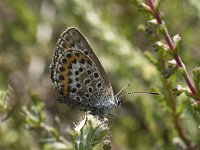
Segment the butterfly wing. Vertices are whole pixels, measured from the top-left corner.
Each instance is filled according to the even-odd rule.
[[[50,67],[51,74],[51,78],[57,90],[62,96],[59,101],[67,104],[76,109],[93,112],[91,114],[102,114],[109,113],[111,108],[117,104],[114,100],[113,91],[111,85],[105,72],[101,64],[84,37],[76,28],[70,28],[62,33],[56,45],[53,58]]]
[[[94,62],[97,67],[98,65],[98,69],[101,73],[101,75],[106,84],[105,86],[106,86],[111,93],[112,93],[112,87],[109,81],[106,73],[97,57],[91,48],[87,41],[81,33],[75,28],[69,28],[63,32],[60,37],[56,45],[55,51],[54,53],[54,57],[52,61],[52,63],[50,67],[52,74],[51,72],[51,77],[53,77],[53,72],[54,74],[52,67],[53,69],[54,65],[58,59],[62,54],[65,51],[71,49],[77,49],[84,53],[87,56]]]

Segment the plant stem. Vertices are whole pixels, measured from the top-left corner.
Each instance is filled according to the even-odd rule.
[[[199,100],[196,95],[197,95],[196,89],[195,88],[192,82],[192,80],[191,80],[186,68],[185,67],[185,66],[180,57],[175,51],[174,49],[174,45],[171,37],[170,36],[166,27],[160,16],[159,12],[155,7],[155,6],[152,0],[148,0],[148,2],[149,6],[154,14],[155,18],[157,21],[159,25],[163,25],[164,26],[164,30],[162,30],[162,33],[169,47],[169,51],[170,51],[178,66],[179,67],[183,68],[185,72],[185,74],[183,75],[186,82],[191,92],[190,95],[191,93],[191,95],[195,100],[200,102],[200,98]]]
[[[161,18],[158,9],[156,9],[154,4],[153,0],[148,0],[148,5],[151,9],[156,20],[159,25],[163,26],[163,28],[162,33],[169,48],[169,50],[176,62],[177,66],[182,68],[183,70],[184,68],[184,72],[183,76],[187,84],[190,89],[191,93],[189,94],[194,97],[196,101],[200,101],[199,99],[197,99],[196,93],[197,93],[192,81],[189,76],[185,66],[180,57],[177,53],[176,53],[174,44],[171,37],[170,36],[166,27],[163,20]],[[163,79],[163,84],[166,90],[166,97],[168,104],[172,111],[172,116],[174,125],[177,131],[179,136],[185,144],[186,145],[188,150],[192,150],[192,148],[191,141],[187,138],[185,133],[184,130],[181,125],[181,121],[179,115],[176,110],[176,107],[175,100],[172,93],[171,88],[172,87],[168,84],[167,80]],[[163,66],[164,68],[164,65]]]
[[[169,84],[166,79],[163,79],[163,84],[165,88],[167,93],[166,94],[167,101],[170,108],[171,108],[172,112],[171,112],[173,120],[174,120],[173,122],[176,129],[180,138],[182,139],[186,146],[187,146],[188,150],[191,150],[192,149],[191,145],[191,141],[187,138],[183,129],[181,125],[181,121],[179,115],[176,110],[176,109],[175,105],[176,106],[174,97],[173,96],[172,91],[170,90],[171,88]]]

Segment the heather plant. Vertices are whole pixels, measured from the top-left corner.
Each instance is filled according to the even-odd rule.
[[[199,59],[200,55],[198,51],[200,34],[199,28],[198,1],[173,1],[151,0],[141,1],[137,0],[129,1],[113,0],[109,1],[103,0],[94,0],[42,1],[24,0],[20,1],[0,1],[0,12],[2,21],[0,21],[0,34],[2,38],[0,44],[0,117],[1,121],[0,126],[0,149],[9,150],[21,150],[25,149],[36,150],[55,150],[74,149],[78,150],[89,149],[140,149],[173,149],[188,150],[199,149],[200,145],[199,117],[200,109],[200,76]],[[135,94],[130,94],[126,96],[123,102],[115,111],[113,115],[101,117],[72,109],[55,100],[59,97],[50,80],[49,66],[56,41],[63,30],[68,27],[75,27],[83,33],[104,67],[113,88],[115,94],[130,83],[129,87],[124,89],[121,94],[137,91],[146,91],[159,92],[161,95]]]

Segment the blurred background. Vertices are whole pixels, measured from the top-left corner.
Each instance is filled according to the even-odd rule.
[[[61,33],[68,27],[75,27],[83,33],[98,57],[107,73],[115,93],[116,93],[124,86],[131,83],[130,87],[123,92],[125,93],[131,91],[150,91],[157,88],[162,93],[161,73],[145,58],[144,52],[148,51],[154,53],[152,44],[146,39],[145,34],[138,30],[138,26],[146,23],[145,15],[138,12],[131,0],[55,0],[20,0],[16,1],[6,0],[0,0],[0,89],[3,90],[11,89],[11,95],[9,101],[9,105],[14,108],[9,118],[0,123],[0,149],[9,150],[16,150],[31,149],[33,150],[46,149],[40,140],[44,137],[37,133],[32,130],[28,130],[23,120],[23,116],[19,110],[24,106],[31,105],[33,97],[37,99],[44,104],[45,120],[48,125],[54,126],[54,119],[57,115],[60,119],[60,125],[62,129],[71,128],[74,126],[73,122],[77,122],[85,113],[70,108],[56,101],[59,96],[55,90],[51,81],[49,73],[49,66],[51,62],[56,41]],[[133,149],[141,150],[150,149],[174,149],[173,142],[178,139],[178,135],[174,127],[172,118],[170,114],[156,96],[141,94],[134,94],[128,96],[123,104],[116,112],[117,114],[110,125],[112,149],[122,149],[126,150]],[[199,49],[200,45],[200,2],[197,0],[163,0],[160,10],[169,30],[171,36],[179,33],[182,38],[180,54],[188,69],[190,74],[195,66],[199,66],[200,62],[200,53]],[[195,143],[200,143],[200,132],[198,127],[200,119],[192,108],[188,97],[181,95],[177,102],[184,103],[181,115],[182,121],[182,125],[189,139]],[[186,85],[183,79],[177,73],[176,84]],[[2,118],[7,114],[1,110],[0,117]],[[61,133],[67,138],[69,138],[64,129]]]

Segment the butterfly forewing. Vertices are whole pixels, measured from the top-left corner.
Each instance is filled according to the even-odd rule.
[[[100,62],[90,46],[84,36],[75,28],[70,28],[63,32],[63,34],[61,36],[59,41],[58,41],[57,45],[63,45],[67,51],[67,49],[78,49],[88,56],[90,58],[91,58],[101,72],[101,74],[103,78],[106,83],[107,86],[111,88],[111,86],[105,71],[104,70]]]

